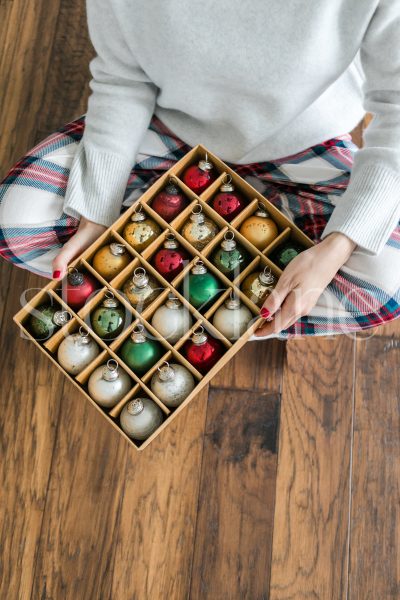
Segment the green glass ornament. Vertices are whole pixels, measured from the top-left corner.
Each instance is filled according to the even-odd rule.
[[[296,256],[304,250],[304,248],[301,248],[298,244],[287,243],[278,247],[269,257],[269,258],[283,270]]]
[[[202,261],[198,260],[187,277],[185,278],[183,288],[183,294],[195,308],[204,309],[221,291],[221,285],[217,278],[211,273],[207,269]]]
[[[140,376],[145,374],[164,354],[164,350],[160,343],[154,340],[146,338],[143,325],[138,324],[134,329],[131,335],[123,344],[119,353],[121,357],[134,373]]]
[[[249,256],[246,250],[235,241],[233,231],[227,231],[224,236],[224,239],[219,248],[211,255],[211,261],[218,269],[220,271],[229,278],[233,279],[238,276],[241,271],[249,263]]]
[[[28,321],[28,328],[34,338],[38,341],[43,341],[49,338],[72,317],[70,312],[61,310],[55,305],[45,303],[35,308],[32,314],[30,314]]]
[[[91,324],[94,331],[102,340],[113,340],[122,332],[125,322],[125,310],[121,305],[119,301],[115,299],[113,292],[107,292],[105,298],[101,304],[95,308],[91,315]]]

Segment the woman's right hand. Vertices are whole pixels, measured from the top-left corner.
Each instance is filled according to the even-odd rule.
[[[82,217],[78,228],[76,232],[63,247],[52,263],[53,273],[53,279],[62,279],[67,272],[67,268],[69,263],[93,243],[106,229],[106,227],[88,220]]]

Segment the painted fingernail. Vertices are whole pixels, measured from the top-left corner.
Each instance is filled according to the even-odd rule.
[[[60,277],[61,273],[61,271],[59,270],[55,270],[52,275],[53,279],[56,279]]]
[[[268,309],[264,308],[262,308],[260,312],[262,318],[268,318],[270,315],[270,311]]]

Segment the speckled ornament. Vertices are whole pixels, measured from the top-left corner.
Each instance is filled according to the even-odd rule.
[[[202,207],[200,204],[196,204],[192,209],[192,213],[189,218],[184,224],[181,230],[181,235],[193,246],[200,251],[218,234],[218,228],[215,223],[204,215]]]
[[[168,362],[164,362],[153,375],[151,381],[151,389],[156,396],[167,406],[173,408],[181,404],[193,390],[195,386],[195,381],[193,376],[188,369],[179,364],[175,363],[169,364]]]
[[[162,291],[163,289],[160,283],[142,267],[139,267],[134,270],[133,277],[127,280],[123,286],[122,290],[132,305],[138,312],[142,312]]]
[[[104,299],[93,311],[90,317],[93,330],[101,339],[109,341],[117,338],[122,331],[125,323],[125,316],[126,312],[124,308],[111,291],[107,291]]]
[[[132,439],[142,441],[146,439],[160,426],[163,421],[163,413],[160,407],[153,401],[148,398],[143,397],[130,400],[124,407],[120,416],[120,421],[121,427],[126,434]]]
[[[247,203],[244,197],[234,189],[235,187],[232,182],[232,178],[230,174],[227,174],[224,181],[220,187],[218,192],[212,199],[210,204],[215,211],[222,217],[229,222],[233,220],[245,207]]]
[[[268,266],[266,266],[263,271],[257,271],[247,276],[244,280],[241,285],[242,292],[253,302],[257,305],[261,307],[265,299],[272,291],[276,284],[277,279],[273,274]]]
[[[260,203],[258,210],[251,216],[246,219],[245,220],[240,227],[239,232],[251,243],[258,249],[261,251],[265,249],[278,235],[278,229],[276,224],[270,217],[264,206]]]
[[[142,206],[139,204],[135,209],[131,217],[131,222],[126,225],[123,231],[122,237],[139,253],[143,251],[147,247],[160,235],[161,229],[159,225],[144,212]]]
[[[92,261],[93,268],[107,281],[110,281],[117,275],[130,263],[132,259],[131,255],[127,252],[126,248],[123,244],[115,243],[111,243],[99,249],[95,254]]]
[[[152,259],[152,263],[159,274],[169,282],[171,282],[183,269],[185,265],[190,259],[189,255],[185,249],[180,246],[176,239],[175,235],[171,233],[168,233],[163,244],[163,248],[157,251]]]
[[[188,200],[178,186],[175,184],[173,179],[170,179],[169,183],[155,196],[151,204],[151,206],[156,213],[168,223],[172,221],[188,204]]]
[[[90,376],[88,382],[88,391],[90,396],[94,400],[101,406],[105,408],[110,408],[116,405],[128,392],[132,386],[131,380],[127,373],[122,369],[120,369],[118,364],[114,359],[110,359],[107,363],[100,366],[95,369]]]
[[[34,338],[38,341],[44,341],[50,338],[56,331],[70,320],[73,315],[69,312],[61,309],[56,305],[48,303],[45,303],[32,310],[27,322],[27,327]]]
[[[248,253],[234,238],[234,233],[231,231],[227,231],[221,244],[212,254],[210,260],[224,275],[231,279],[236,278],[249,262],[250,258]]]
[[[283,270],[289,263],[305,249],[296,244],[290,243],[285,243],[280,246],[269,256],[270,260],[276,264],[279,268]]]

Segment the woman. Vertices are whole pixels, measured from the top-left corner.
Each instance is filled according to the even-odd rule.
[[[198,143],[202,143],[275,203],[318,244],[302,253],[289,264],[261,311],[266,323],[256,332],[259,337],[281,337],[330,334],[369,328],[400,316],[400,225],[400,0],[339,0],[335,2],[292,0],[253,1],[153,2],[87,0],[89,33],[97,55],[91,62],[91,91],[86,115],[63,127],[28,153],[10,172],[0,186],[1,254],[23,268],[58,279],[64,276],[68,263],[118,217],[122,205],[129,206],[158,176]],[[367,111],[374,115],[360,151],[348,135]]]

